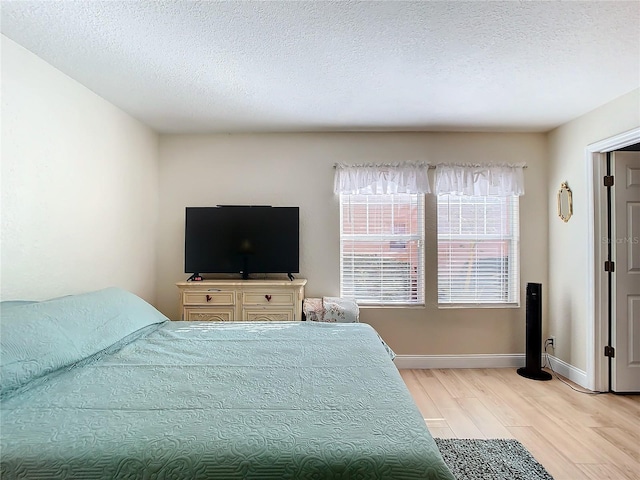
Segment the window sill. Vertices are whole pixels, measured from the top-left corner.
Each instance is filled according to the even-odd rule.
[[[438,309],[513,309],[521,307],[520,303],[450,303],[438,303]]]
[[[361,309],[422,309],[426,308],[426,304],[360,304],[357,306]]]

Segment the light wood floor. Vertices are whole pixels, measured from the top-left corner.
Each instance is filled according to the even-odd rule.
[[[586,395],[574,391],[554,377],[552,381],[534,381],[518,376],[515,369],[509,369],[404,370],[400,372],[434,437],[451,438],[514,438],[521,442],[556,480],[606,479],[619,480],[640,480],[640,395],[621,396],[612,394]]]

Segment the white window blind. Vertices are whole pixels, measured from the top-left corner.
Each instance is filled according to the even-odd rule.
[[[441,195],[437,196],[438,205],[438,304],[519,304],[519,233],[518,196],[472,196]]]
[[[360,305],[417,305],[424,304],[424,194],[402,194],[372,195],[340,194],[340,201],[340,296],[354,298]]]

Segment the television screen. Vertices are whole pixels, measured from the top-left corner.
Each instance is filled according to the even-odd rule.
[[[299,207],[241,206],[219,206],[217,207],[187,207],[185,223],[185,273],[241,273],[245,279],[252,273],[297,273],[299,269]]]

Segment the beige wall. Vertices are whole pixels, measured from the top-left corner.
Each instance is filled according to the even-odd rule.
[[[128,289],[151,301],[155,299],[155,241],[157,217],[157,135],[148,128],[12,41],[2,35],[2,95],[1,236],[0,293],[3,300],[23,298],[41,299],[91,290],[113,285]]]
[[[526,195],[521,198],[521,277],[522,301],[524,305],[524,286],[529,282],[547,283],[547,229],[548,225],[546,143],[545,134],[436,133],[316,133],[318,134],[166,135],[160,138],[160,213],[158,244],[158,307],[171,318],[178,318],[178,301],[175,283],[187,278],[183,270],[184,240],[184,207],[222,204],[269,204],[277,206],[299,206],[301,215],[301,276],[308,279],[307,296],[339,295],[339,221],[338,200],[333,193],[333,163],[388,162],[408,160],[425,160],[431,162],[526,162]],[[427,307],[416,309],[363,309],[360,319],[373,325],[397,353],[416,355],[483,353],[522,353],[524,349],[524,307],[516,309],[438,309],[436,305],[436,252],[433,247],[427,254]],[[433,226],[435,211],[434,197],[427,196],[428,243],[434,245],[436,232]]]
[[[548,306],[549,320],[545,333],[556,336],[555,356],[581,370],[587,370],[587,342],[586,319],[592,313],[587,311],[588,286],[586,282],[588,270],[593,264],[593,259],[588,258],[587,243],[589,224],[587,200],[587,163],[586,146],[640,126],[640,89],[635,90],[548,133],[549,156],[548,187],[549,235],[549,285],[550,293]],[[573,193],[574,215],[566,225],[556,215],[556,193],[562,181],[567,181]]]

